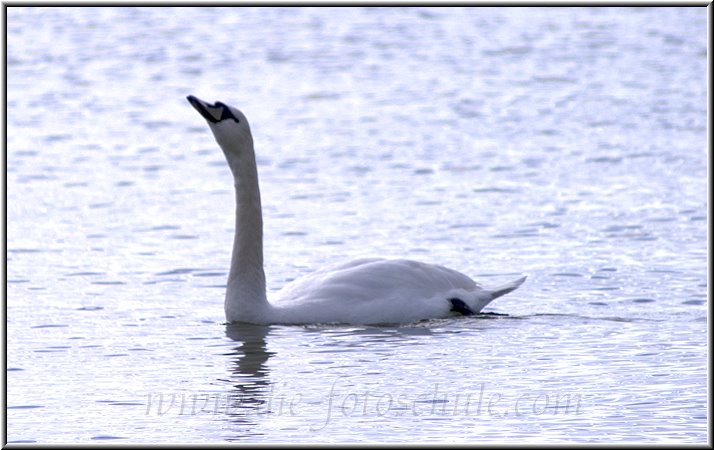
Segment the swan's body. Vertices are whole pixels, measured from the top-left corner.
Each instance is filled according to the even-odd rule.
[[[262,237],[262,215],[256,163],[251,132],[245,116],[238,110],[219,102],[212,105],[189,95],[188,100],[207,121],[228,162],[235,180],[237,206],[235,239],[225,301],[226,319],[231,322],[298,324],[320,323],[377,324],[408,323],[431,318],[443,318],[458,314],[467,315],[478,313],[492,300],[516,289],[525,281],[524,277],[492,290],[484,289],[466,275],[441,266],[406,260],[361,259],[313,273],[284,287],[274,302],[268,302],[263,264]]]

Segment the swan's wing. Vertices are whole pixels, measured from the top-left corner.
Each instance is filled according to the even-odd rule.
[[[481,287],[467,276],[451,269],[436,265],[407,260],[361,259],[312,273],[285,286],[279,294],[279,301],[296,301],[303,302],[313,299],[328,299],[340,297],[345,301],[352,302],[377,298],[391,297],[395,295],[408,297],[423,296],[427,297],[453,289],[477,290]]]
[[[287,318],[303,314],[312,316],[314,322],[316,317],[324,317],[328,322],[339,321],[350,323],[403,323],[428,318],[446,317],[450,315],[452,306],[448,299],[454,297],[462,298],[469,306],[477,307],[477,297],[489,294],[468,276],[442,266],[407,260],[361,259],[313,273],[286,286],[273,303],[277,310],[284,310]]]

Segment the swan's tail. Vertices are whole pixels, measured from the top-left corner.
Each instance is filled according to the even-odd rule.
[[[517,288],[524,283],[527,277],[524,276],[492,290],[491,289],[491,293],[492,299],[494,299],[509,293],[513,291]]]

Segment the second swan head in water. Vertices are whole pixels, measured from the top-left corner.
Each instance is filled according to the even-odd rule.
[[[438,265],[402,259],[364,258],[316,271],[287,285],[269,302],[266,295],[266,284],[263,266],[263,230],[261,202],[252,134],[246,117],[240,110],[221,102],[209,103],[188,95],[188,101],[206,121],[223,152],[234,178],[236,205],[235,234],[225,300],[226,321],[259,324],[306,324],[329,323],[356,324],[403,324],[428,319],[477,314],[493,300],[518,288],[527,278],[522,277],[499,287],[487,289],[460,272]]]

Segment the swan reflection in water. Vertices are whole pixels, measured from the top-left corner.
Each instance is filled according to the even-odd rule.
[[[279,384],[279,380],[271,381],[267,361],[277,353],[267,350],[267,337],[277,327],[241,323],[225,324],[226,336],[237,344],[230,352],[225,354],[230,360],[230,389],[224,394],[226,401],[224,412],[235,422],[246,424],[255,424],[256,417],[263,414],[286,414],[292,413],[290,400],[275,392],[274,385]],[[349,327],[329,325],[295,327],[309,339],[311,335],[323,338],[328,334],[328,340],[321,343],[321,352],[329,351],[328,346],[333,352],[360,351],[367,343],[372,346],[417,345],[420,338],[434,333],[428,325],[436,323],[432,321],[403,327]]]
[[[270,327],[250,324],[226,324],[226,336],[238,344],[232,352],[225,354],[231,358],[232,368],[231,366],[232,376],[230,380],[232,387],[226,394],[226,413],[234,422],[251,425],[255,424],[255,415],[270,413],[270,398],[272,391],[265,362],[275,353],[267,350],[266,338],[270,331]]]
[[[463,328],[454,326],[455,320],[429,320],[405,326],[376,327],[372,326],[359,327],[332,325],[290,326],[267,326],[238,323],[225,325],[226,336],[232,341],[231,351],[224,354],[230,359],[228,384],[223,395],[228,401],[221,417],[238,426],[231,431],[235,434],[227,440],[238,441],[264,434],[256,429],[264,419],[280,419],[280,423],[293,427],[302,424],[313,430],[321,429],[330,418],[335,416],[330,391],[337,383],[342,387],[344,375],[336,374],[319,379],[303,380],[310,385],[307,391],[294,390],[295,386],[284,392],[285,382],[279,373],[271,375],[266,362],[277,353],[267,350],[268,336],[280,346],[280,340],[287,337],[292,340],[298,333],[303,344],[299,350],[306,352],[300,361],[324,360],[326,354],[330,360],[336,355],[350,355],[350,359],[364,361],[386,353],[398,353],[400,348],[434,344],[466,329],[473,330],[488,326],[481,319],[491,317],[481,313],[478,319],[474,318],[463,324]],[[361,385],[357,382],[353,387],[359,390]]]

